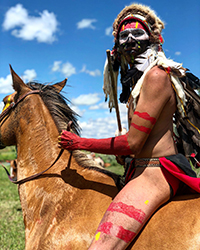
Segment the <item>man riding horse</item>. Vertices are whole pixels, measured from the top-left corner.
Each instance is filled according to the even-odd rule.
[[[119,14],[113,24],[113,33],[115,40],[115,44],[111,54],[114,73],[116,76],[120,67],[122,89],[122,93],[119,100],[123,103],[128,103],[128,116],[129,130],[126,134],[111,138],[103,139],[91,139],[81,138],[75,134],[64,130],[59,138],[59,147],[69,150],[86,150],[99,153],[116,155],[120,156],[124,155],[128,156],[126,162],[126,184],[113,200],[104,215],[96,232],[89,249],[125,249],[136,236],[154,212],[162,205],[171,199],[182,188],[184,183],[199,193],[199,187],[196,183],[197,178],[186,158],[178,152],[173,135],[173,115],[176,110],[183,114],[182,106],[185,102],[185,95],[179,78],[184,76],[186,70],[180,64],[166,58],[162,49],[163,39],[160,33],[164,27],[163,23],[149,7],[137,4],[133,4],[124,8]],[[110,95],[110,108],[112,108],[113,103],[109,79],[109,73],[108,67],[106,64],[104,74],[107,81],[104,85],[104,90],[106,95]]]

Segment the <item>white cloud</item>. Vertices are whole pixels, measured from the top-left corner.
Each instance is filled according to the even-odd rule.
[[[32,81],[36,79],[37,75],[34,69],[29,70],[28,68],[25,72],[24,70],[24,73],[22,77],[22,79],[24,82],[28,82]]]
[[[83,65],[83,66],[80,72],[85,72],[86,70],[86,65]]]
[[[89,110],[97,110],[102,109],[109,110],[108,103],[109,102],[102,102],[100,103],[89,107]],[[125,117],[127,113],[127,109],[126,104],[118,103],[119,110],[120,114],[120,116]],[[112,114],[113,112],[115,115],[116,110],[115,112],[115,108],[113,108],[112,110]]]
[[[81,135],[82,137],[91,138],[103,138],[112,137],[115,135],[115,131],[118,130],[117,118],[116,117],[115,109],[114,108],[110,114],[108,107],[108,104],[103,102],[97,105],[94,105],[87,110],[86,110],[84,114],[79,120],[79,124],[82,129]],[[125,104],[119,104],[120,116],[121,120],[122,128],[128,128],[127,121],[127,109]],[[104,109],[103,113],[102,111],[98,112],[98,109],[102,109],[100,108]],[[99,118],[95,119],[94,116],[94,111],[95,113],[95,117],[99,116]],[[84,116],[88,117],[92,117],[86,120]]]
[[[5,31],[12,30],[11,34],[16,37],[25,40],[32,40],[36,39],[39,42],[47,43],[51,43],[55,41],[56,39],[55,33],[58,31],[58,22],[54,13],[51,13],[46,10],[44,10],[41,14],[40,12],[38,17],[32,16],[29,15],[28,11],[24,8],[22,4],[18,4],[14,7],[12,7],[6,12],[4,21],[2,26]]]
[[[74,74],[76,74],[76,69],[75,68],[71,63],[67,62],[63,64],[62,67],[61,72],[66,76],[64,77],[69,77]]]
[[[91,138],[104,138],[113,137],[115,136],[115,132],[118,128],[117,126],[117,122],[115,114],[111,114],[113,113],[109,114],[105,117],[96,119],[91,119],[86,122],[79,122],[80,127],[82,128],[82,132],[81,135],[82,137]],[[121,126],[127,128],[127,123],[125,122],[121,124],[123,125]]]
[[[101,76],[101,71],[97,69],[93,71],[87,70],[85,64],[80,72],[83,72],[90,75],[91,76],[96,77],[97,76]]]
[[[80,126],[82,129],[81,137],[92,138],[105,138],[114,136],[115,130],[116,130],[115,126],[116,122],[113,117],[107,117],[105,118],[91,119],[86,122],[80,122]]]
[[[97,103],[100,99],[99,94],[97,93],[91,93],[89,94],[85,94],[81,95],[76,98],[73,98],[71,101],[73,105],[78,105],[76,106],[83,105],[93,105]]]
[[[61,62],[63,61],[55,61],[53,65],[51,70],[54,72],[62,72],[60,73],[64,74],[65,77],[69,77],[74,74],[76,74],[76,69],[72,64],[68,62],[64,63]]]
[[[52,71],[55,72],[60,70],[60,66],[62,62],[63,61],[55,61],[52,68]]]
[[[77,23],[77,27],[78,29],[82,29],[86,28],[95,29],[95,28],[96,27],[91,24],[97,21],[96,19],[83,19]]]
[[[106,28],[105,33],[107,36],[112,36],[112,31],[113,29],[111,25],[110,27]]]
[[[28,13],[26,9],[20,4],[18,4],[14,7],[12,7],[6,12],[4,21],[2,27],[3,25],[4,30],[9,30],[15,28],[17,26],[23,26],[28,18]]]
[[[5,94],[9,93],[14,92],[12,86],[12,78],[10,74],[5,78],[1,77],[0,80],[0,93]]]
[[[89,110],[93,110],[104,109],[108,109],[108,104],[105,102],[101,102],[103,103],[100,103],[96,105],[91,106],[90,105]]]
[[[119,107],[120,113],[127,114],[127,109],[126,104],[119,103],[119,105],[118,103]]]
[[[63,61],[55,61],[53,64],[52,69],[51,67],[52,72],[60,72],[66,76],[64,77],[69,77],[74,74],[76,74],[76,69],[72,64],[68,62],[64,63],[61,62]],[[80,72],[80,73],[84,73],[89,74],[89,75],[94,77],[99,76],[101,76],[101,71],[97,69],[93,71],[87,70],[85,65],[84,65]]]
[[[181,52],[177,51],[176,53],[175,51],[175,55],[179,56],[180,54],[181,56]]]
[[[2,111],[4,107],[4,103],[2,102],[0,102],[0,111]]]

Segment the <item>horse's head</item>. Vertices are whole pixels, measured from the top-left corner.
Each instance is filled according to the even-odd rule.
[[[45,85],[34,83],[32,87],[32,83],[25,84],[21,78],[15,73],[10,65],[10,69],[12,77],[14,93],[8,96],[3,99],[4,105],[3,111],[0,116],[0,149],[6,146],[15,145],[17,144],[16,137],[16,131],[20,129],[19,122],[25,123],[25,117],[27,116],[30,106],[27,105],[30,99],[31,94],[36,94],[40,95],[43,101],[49,102],[46,97],[43,99],[44,96],[50,96],[50,92],[46,93],[50,88],[53,93],[53,91],[58,95],[65,85],[67,80],[67,78],[63,81],[47,87]],[[25,127],[30,122],[26,119]],[[23,107],[25,102],[27,107]]]

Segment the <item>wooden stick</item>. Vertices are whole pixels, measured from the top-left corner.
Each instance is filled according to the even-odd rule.
[[[106,50],[107,55],[108,63],[111,79],[112,88],[114,100],[115,107],[117,119],[118,127],[120,133],[122,130],[120,115],[119,110],[117,96],[117,92],[116,87],[114,81],[114,77],[113,70],[111,62],[110,54],[110,50]]]

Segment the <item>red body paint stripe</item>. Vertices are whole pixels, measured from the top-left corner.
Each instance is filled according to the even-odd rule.
[[[127,243],[131,241],[134,237],[134,236],[137,234],[129,230],[124,229],[122,226],[119,226],[119,230],[117,235],[115,236],[126,242]]]
[[[102,224],[101,223],[97,230],[98,231],[102,232],[109,235],[110,233],[111,227],[112,229],[113,223],[111,222],[106,222]]]
[[[150,116],[147,112],[141,112],[143,113],[136,111],[135,110],[134,114],[140,117],[141,118],[142,118],[149,121],[154,125],[156,123],[156,119],[155,118]]]
[[[143,223],[144,220],[146,215],[142,210],[138,209],[137,210],[134,206],[130,205],[127,205],[121,202],[117,202],[119,203],[111,203],[107,211],[117,212],[122,213],[130,217],[131,218],[132,218],[141,223]]]
[[[136,233],[129,230],[124,229],[122,226],[115,225],[114,226],[112,222],[106,222],[102,224],[101,224],[97,230],[97,231],[102,232],[108,235],[114,236],[126,242],[127,243],[131,241],[136,234]]]
[[[151,129],[143,126],[136,125],[135,123],[131,123],[131,127],[132,126],[136,129],[147,134],[150,134],[151,133]]]

